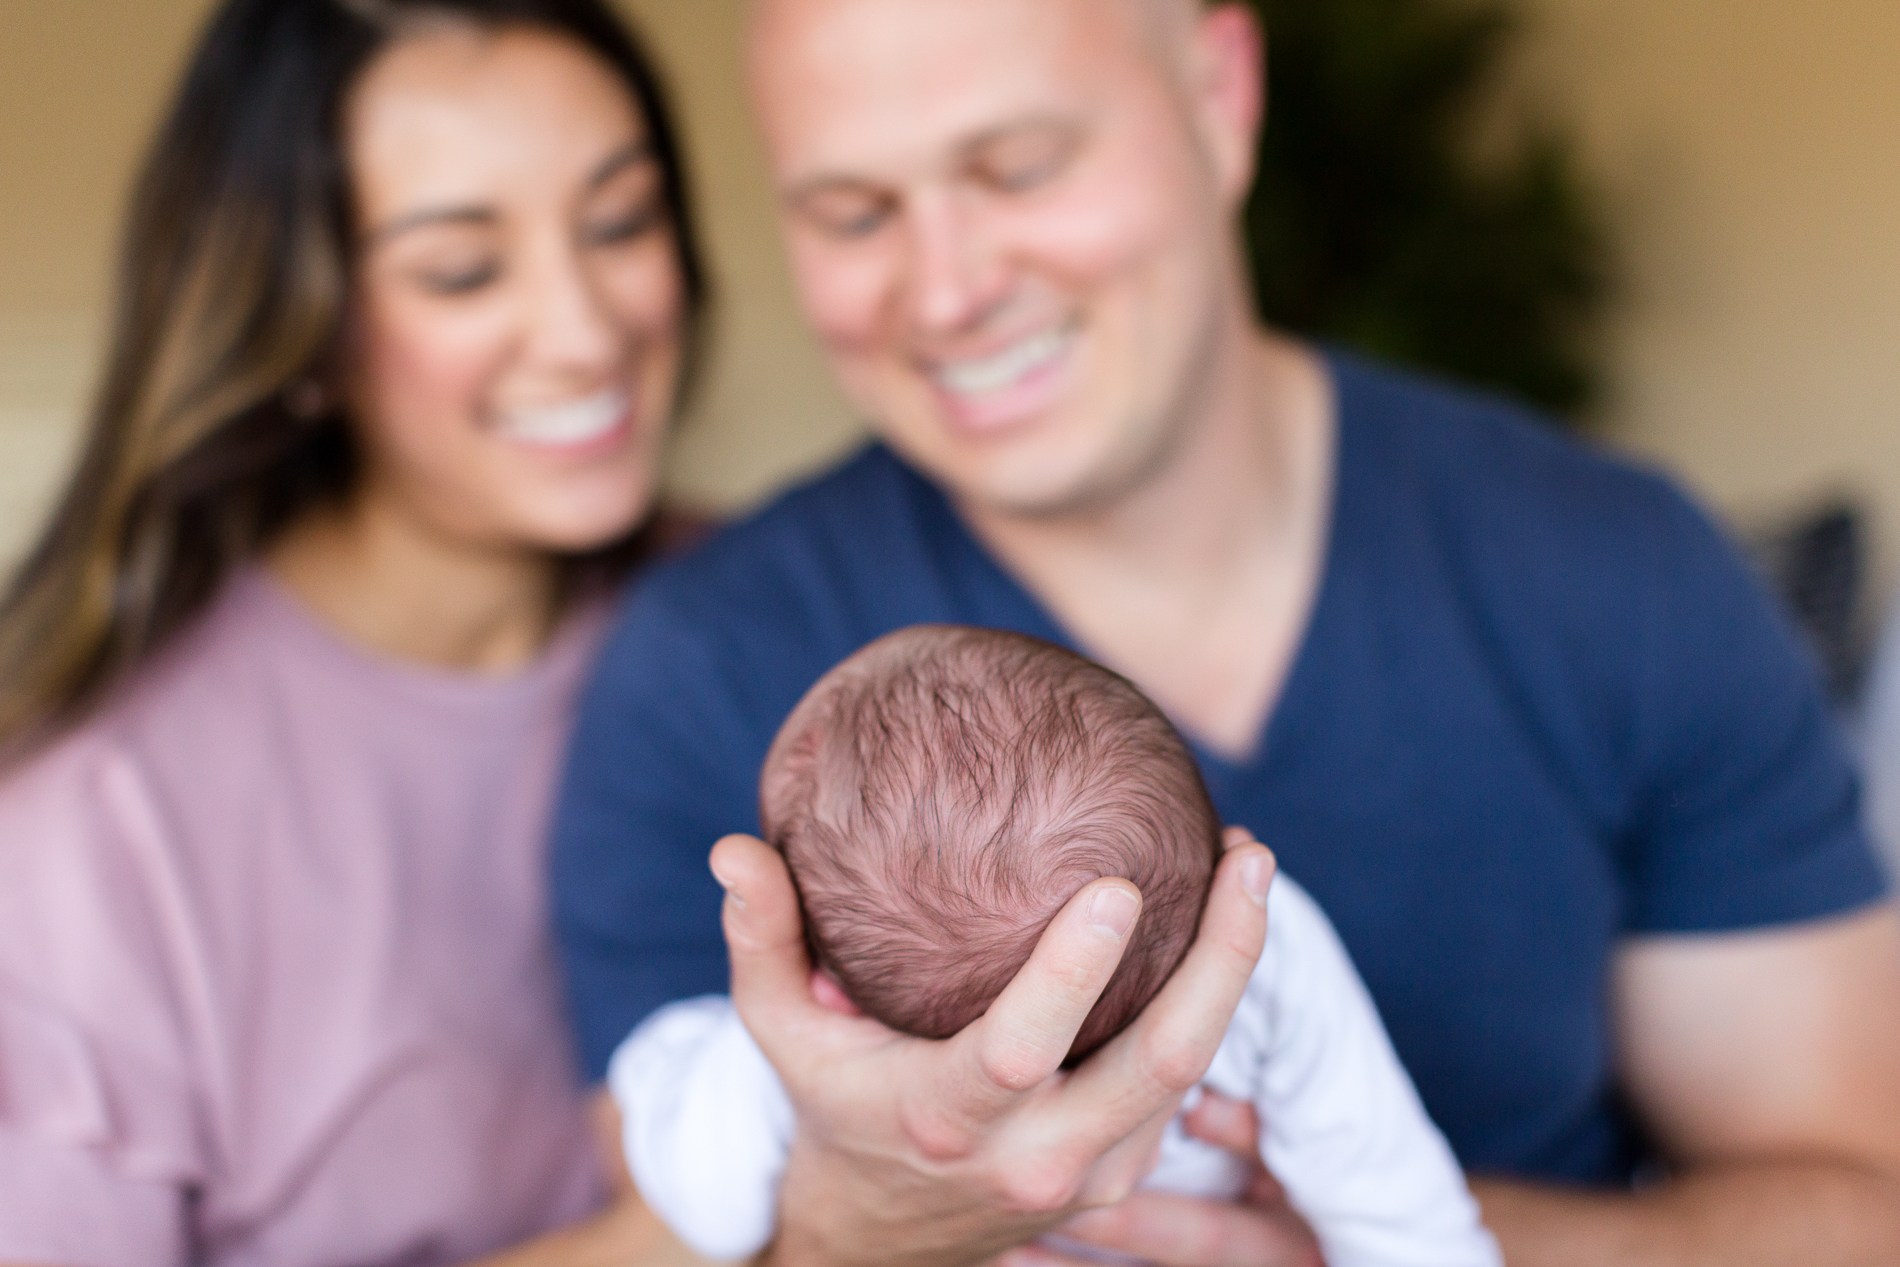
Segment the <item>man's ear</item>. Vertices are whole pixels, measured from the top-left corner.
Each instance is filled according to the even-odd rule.
[[[1215,177],[1224,200],[1236,211],[1252,187],[1256,168],[1258,144],[1266,110],[1266,33],[1251,7],[1234,1],[1211,5],[1197,16],[1190,39],[1187,89],[1197,128],[1215,169]]]

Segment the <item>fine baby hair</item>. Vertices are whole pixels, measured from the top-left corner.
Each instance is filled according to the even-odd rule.
[[[1126,877],[1143,893],[1143,912],[1118,970],[1080,1031],[1070,1054],[1077,1061],[1125,1028],[1179,964],[1193,938],[1221,850],[1219,823],[1194,759],[1168,720],[1126,679],[1060,647],[1018,634],[951,626],[917,626],[872,642],[821,678],[786,721],[769,752],[761,778],[761,822],[767,840],[783,853],[801,896],[813,958],[864,1012],[903,1033],[947,1038],[983,1014],[1027,960],[1050,918],[1083,886],[1101,877]]]
[[[920,625],[874,642],[818,680],[783,725],[763,764],[761,828],[785,858],[801,898],[813,960],[861,1010],[900,1032],[946,1038],[983,1015],[1026,961],[1050,920],[1081,887],[1100,877],[1124,877],[1141,889],[1145,904],[1116,971],[1067,1053],[1074,1063],[1124,1029],[1182,961],[1195,935],[1221,850],[1219,822],[1190,751],[1160,712],[1125,680],[1063,649],[1016,634]],[[1266,943],[1201,1085],[1253,1106],[1262,1123],[1258,1153],[1335,1267],[1500,1267],[1501,1257],[1457,1164],[1394,1053],[1369,995],[1321,908],[1293,880],[1278,876],[1267,895]],[[790,1093],[727,995],[676,1000],[643,1019],[616,1051],[607,1077],[621,1115],[628,1166],[649,1206],[700,1255],[745,1262],[770,1245],[798,1123]],[[1144,1189],[1228,1201],[1244,1192],[1253,1175],[1238,1157],[1188,1135],[1180,1112],[1162,1126]]]

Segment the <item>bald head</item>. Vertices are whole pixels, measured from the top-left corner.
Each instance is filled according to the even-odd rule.
[[[1085,23],[1100,30],[1105,18],[1135,37],[1135,46],[1172,69],[1179,65],[1197,16],[1203,9],[1203,0],[1010,0],[1010,4],[994,6],[1002,17],[1012,5],[1046,13],[1057,9],[1061,20]],[[867,3],[878,4],[894,22],[906,21],[906,0],[751,0],[748,25],[748,62],[755,75],[769,64],[776,51],[796,46],[806,32],[823,27],[843,10]]]
[[[748,54],[749,82],[786,224],[791,260],[806,314],[840,383],[887,442],[964,499],[1010,513],[1094,512],[1155,471],[1190,409],[1206,408],[1209,347],[1240,360],[1251,333],[1251,313],[1235,222],[1251,177],[1261,78],[1258,34],[1246,6],[1179,0],[755,0]]]
[[[1100,0],[1104,4],[1113,5],[1135,13],[1143,20],[1169,20],[1191,15],[1202,7],[1202,0]],[[753,0],[749,7],[754,18],[766,10],[794,8],[804,5],[808,7],[812,0]]]
[[[1175,25],[1190,19],[1202,6],[1202,0],[1096,0],[1095,8],[1112,7],[1134,16],[1144,23]],[[808,10],[828,2],[828,0],[752,0],[749,13],[754,22],[763,17],[779,18],[785,11]],[[1026,0],[1035,4],[1039,0]]]
[[[1183,39],[1193,28],[1194,18],[1203,10],[1202,0],[1111,0],[1112,4],[1123,8],[1151,34],[1166,36],[1176,40]]]

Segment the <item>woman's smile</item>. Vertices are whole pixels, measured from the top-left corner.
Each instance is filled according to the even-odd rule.
[[[610,450],[631,435],[635,425],[634,394],[618,386],[559,403],[497,411],[494,421],[495,433],[504,439],[534,449],[576,457],[591,456]]]

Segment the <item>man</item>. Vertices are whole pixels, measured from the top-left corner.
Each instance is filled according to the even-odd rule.
[[[1465,1163],[1513,1265],[1900,1262],[1900,935],[1858,829],[1855,791],[1809,671],[1741,566],[1706,523],[1661,482],[1583,452],[1498,406],[1317,352],[1252,326],[1233,221],[1248,186],[1261,106],[1259,34],[1243,8],[1178,0],[758,0],[749,65],[805,310],[839,377],[885,443],[658,574],[632,599],[584,709],[557,833],[556,898],[578,1024],[597,1073],[617,1036],[659,1002],[727,985],[701,852],[716,835],[754,830],[751,781],[782,716],[828,665],[888,629],[931,620],[1007,626],[1073,645],[1133,678],[1192,736],[1222,813],[1263,836],[1339,925],[1432,1112]],[[741,834],[717,845],[734,997],[800,1109],[775,1258],[788,1263],[977,1263],[1076,1212],[1126,1195],[1153,1127],[1200,1075],[1259,946],[1257,845],[1230,853],[1188,965],[1128,1036],[1067,1076],[1056,1065],[1138,914],[1138,897],[1106,879],[1077,895],[998,1008],[948,1044],[912,1043],[814,1004],[791,885],[770,849]],[[1139,1195],[1073,1222],[1070,1234],[1178,1267],[1314,1262],[1311,1239],[1265,1177],[1231,1206]],[[1218,1102],[1198,1114],[1200,1133],[1246,1151],[1252,1123]]]

